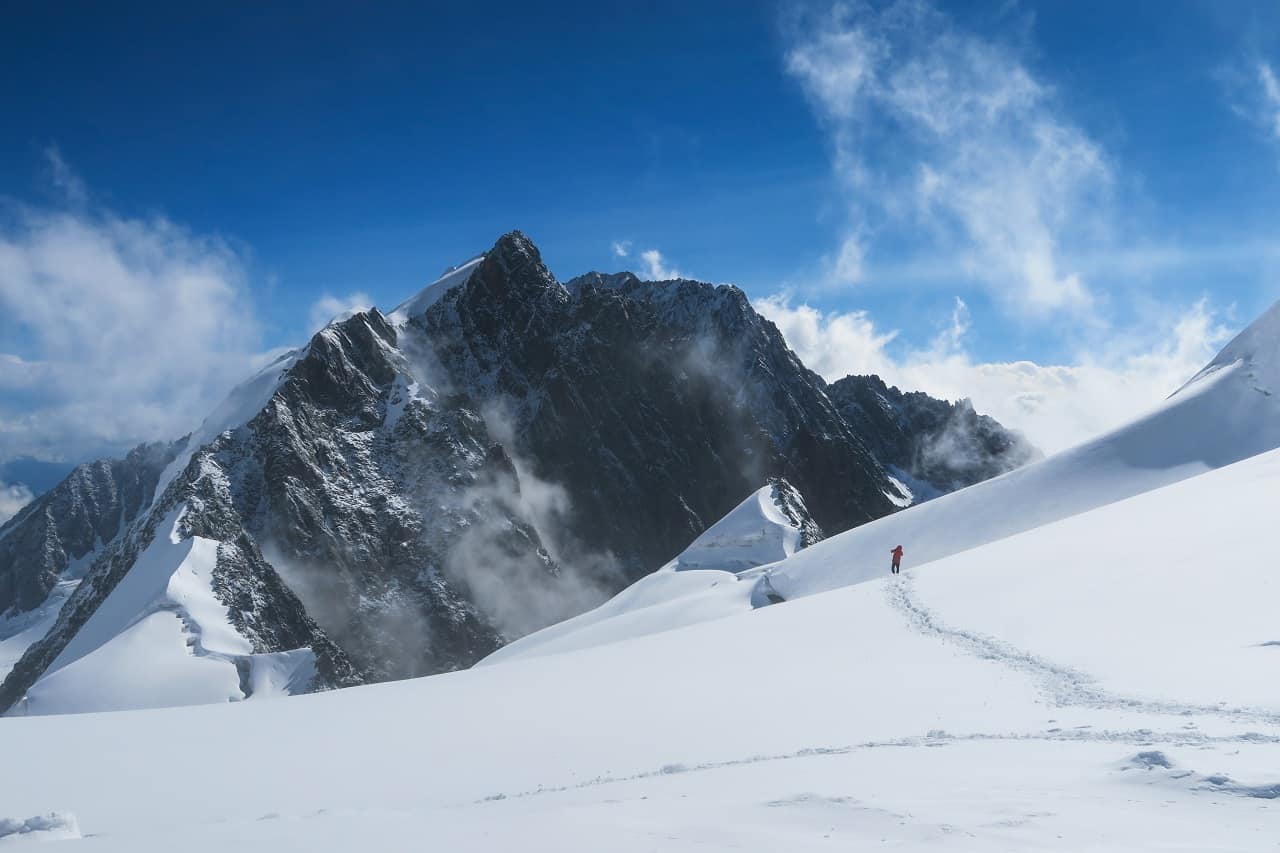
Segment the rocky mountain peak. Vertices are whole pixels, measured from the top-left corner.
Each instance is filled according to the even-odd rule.
[[[474,294],[498,302],[521,301],[549,299],[558,302],[567,300],[568,294],[543,263],[538,249],[530,239],[519,231],[512,231],[502,236],[486,254],[467,281],[465,287]]]
[[[319,675],[298,682],[307,690],[465,668],[515,637],[586,609],[677,555],[748,498],[742,528],[724,541],[755,542],[759,518],[785,551],[893,512],[901,484],[892,471],[934,472],[916,440],[952,427],[998,449],[1001,433],[967,407],[901,393],[876,380],[827,384],[801,363],[773,324],[756,313],[740,288],[681,279],[648,283],[631,273],[589,273],[563,285],[549,272],[532,240],[515,230],[400,305],[389,316],[373,308],[330,324],[301,349],[251,381],[189,442],[82,469],[0,532],[0,609],[44,607],[65,584],[70,560],[103,547],[48,634],[28,649],[0,690],[0,707],[36,690],[45,671],[144,555],[202,540],[211,597],[226,607],[229,623],[242,640],[228,660],[246,679],[230,698],[251,695],[253,674],[303,649]],[[183,599],[162,596],[144,605],[182,613]]]
[[[978,414],[968,398],[953,403],[934,398],[922,392],[903,392],[875,375],[848,376],[827,386],[828,396],[876,456],[918,501],[971,485],[1041,458],[1041,454],[1020,433],[1006,428],[989,416]]]

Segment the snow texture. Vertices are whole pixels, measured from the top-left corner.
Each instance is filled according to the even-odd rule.
[[[718,569],[735,573],[784,559],[800,549],[802,533],[793,521],[785,515],[778,503],[778,485],[770,484],[756,491],[729,513],[702,533],[676,558],[674,568],[678,570],[699,569]]]
[[[442,849],[799,851],[887,846],[902,850],[1274,850],[1280,753],[1280,661],[1257,644],[1274,637],[1273,531],[1264,497],[1280,486],[1280,452],[1272,452],[910,571],[768,607],[553,655],[518,657],[464,672],[262,703],[0,720],[0,755],[23,772],[0,775],[0,798],[9,813],[38,814],[56,799],[103,851],[412,849],[427,837]],[[167,773],[176,757],[218,795],[198,795]],[[1114,563],[1080,559],[1091,542],[1110,549],[1131,542]],[[673,580],[732,574],[693,570],[662,573]]]
[[[74,816],[55,812],[22,819],[0,817],[0,845],[7,847],[14,843],[22,841],[48,841],[65,840],[81,838],[77,822]]]

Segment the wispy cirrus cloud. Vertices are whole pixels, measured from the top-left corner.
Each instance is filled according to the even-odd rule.
[[[835,174],[848,193],[848,212],[844,238],[828,260],[828,277],[835,285],[861,282],[878,241],[915,241],[914,251],[955,258],[961,274],[983,285],[1011,310],[1042,317],[1061,310],[1080,311],[1092,305],[1095,294],[1074,264],[1067,243],[1097,226],[1112,182],[1112,170],[1102,148],[1059,110],[1052,88],[1038,79],[1011,48],[961,29],[949,17],[921,0],[901,0],[890,4],[843,3],[800,14],[793,23],[784,67],[801,85],[830,138]]]
[[[76,459],[93,454],[118,451],[141,440],[177,437],[190,429],[253,364],[261,336],[249,298],[246,267],[242,254],[223,238],[196,234],[164,217],[128,218],[94,202],[85,185],[53,148],[48,153],[53,187],[61,191],[61,202],[41,207],[8,202],[0,226],[0,310],[5,336],[0,348],[0,460],[25,455],[43,459]]]
[[[1256,55],[1252,60],[1227,65],[1219,69],[1217,76],[1224,88],[1228,105],[1240,117],[1257,128],[1275,143],[1280,143],[1280,77],[1273,63]]]

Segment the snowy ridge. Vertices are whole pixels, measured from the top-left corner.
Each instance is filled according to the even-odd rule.
[[[183,449],[165,469],[155,490],[152,508],[158,502],[174,479],[186,468],[198,450],[226,431],[242,426],[258,414],[274,395],[293,366],[307,354],[308,346],[280,352],[273,360],[251,377],[235,387],[219,405],[202,423],[199,429],[186,438]]]
[[[789,483],[780,479],[753,492],[721,520],[707,529],[673,560],[593,610],[544,629],[505,646],[484,659],[481,664],[556,653],[627,639],[742,611],[742,597],[750,592],[751,584],[739,584],[738,573],[780,561],[821,539],[821,531],[808,515],[801,497]]]
[[[10,713],[14,715],[72,713],[243,700],[254,691],[246,686],[259,682],[270,695],[286,694],[291,684],[300,693],[309,686],[282,669],[314,671],[314,660],[310,653],[263,656],[267,672],[257,673],[252,643],[237,632],[213,589],[219,542],[198,536],[187,536],[182,533],[184,505],[167,513],[148,548]]]
[[[1180,393],[1219,370],[1240,362],[1245,368],[1245,372],[1255,383],[1254,387],[1260,393],[1271,397],[1280,391],[1280,301],[1278,301],[1224,347],[1212,361],[1176,393]]]
[[[781,560],[793,554],[802,547],[802,532],[795,522],[784,513],[780,506],[780,489],[790,489],[789,485],[783,482],[762,487],[747,498],[728,514],[697,537],[674,561],[674,570],[716,569],[735,573]]]
[[[442,276],[419,292],[396,307],[388,317],[399,326],[412,317],[424,312],[449,290],[459,285],[464,284],[485,257],[483,253],[461,264],[446,271]]]
[[[36,608],[30,611],[0,614],[0,677],[7,674],[30,646],[43,637],[54,624],[61,608],[69,598],[79,583],[79,578],[60,578],[45,600]]]

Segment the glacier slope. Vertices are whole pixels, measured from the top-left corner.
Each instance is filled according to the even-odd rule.
[[[0,775],[0,804],[17,820],[54,811],[73,816],[97,850],[420,849],[424,843],[456,850],[800,850],[878,844],[905,850],[1274,850],[1280,753],[1280,654],[1274,646],[1274,542],[1267,499],[1280,485],[1280,452],[1272,452],[889,578],[633,639],[444,675],[261,703],[0,720],[0,752],[13,772]],[[1124,559],[1094,560],[1093,543]]]

